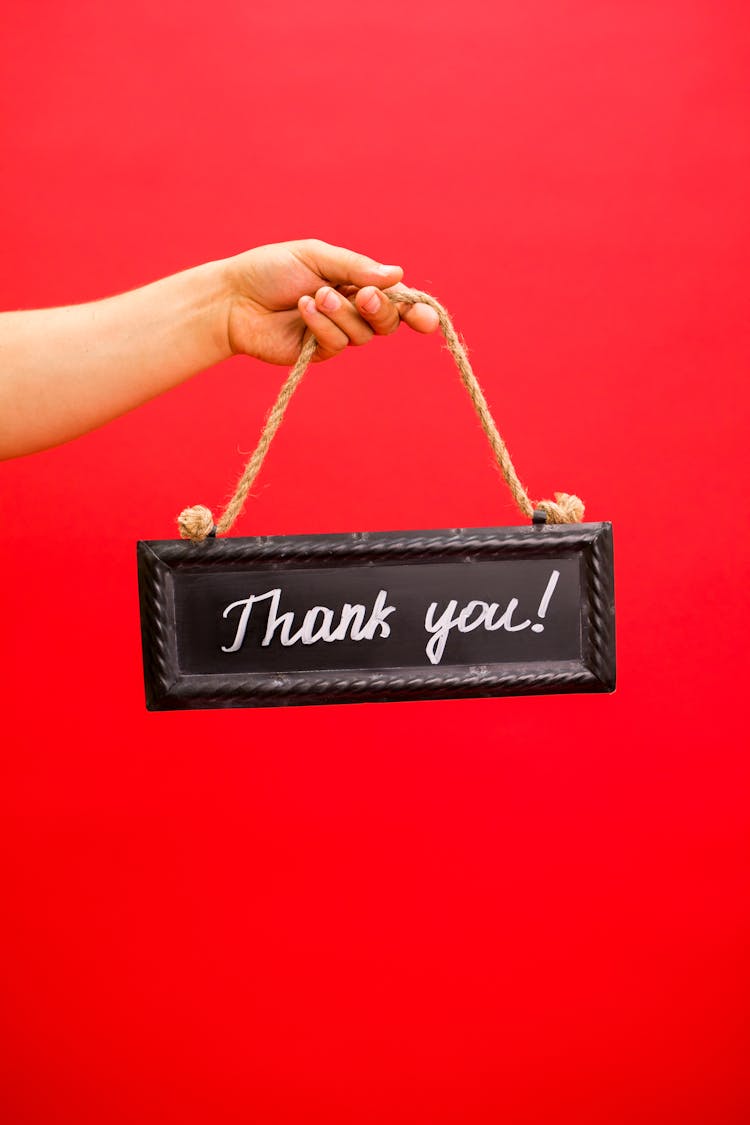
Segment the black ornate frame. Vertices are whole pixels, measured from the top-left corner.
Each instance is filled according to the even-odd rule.
[[[137,551],[143,656],[147,709],[168,710],[416,700],[447,698],[613,691],[615,687],[615,634],[612,524],[608,523],[299,536],[210,539],[198,543],[175,540],[138,542]],[[228,675],[185,675],[178,664],[172,575],[179,568],[259,565],[295,568],[371,563],[562,557],[581,557],[582,593],[582,659],[575,661],[433,667],[421,669],[365,670]]]

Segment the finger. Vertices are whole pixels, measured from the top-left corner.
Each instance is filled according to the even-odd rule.
[[[327,317],[345,333],[350,344],[357,346],[367,343],[373,337],[373,330],[367,322],[362,319],[354,305],[341,294],[329,286],[323,286],[315,293],[315,303],[318,311]]]
[[[423,301],[415,304],[409,304],[405,302],[397,302],[395,306],[401,319],[412,329],[422,333],[429,333],[435,331],[439,325],[439,319],[437,311]],[[405,285],[398,283],[390,289],[396,293],[405,289]]]
[[[318,346],[314,354],[313,359],[323,360],[331,358],[345,349],[349,341],[347,335],[325,315],[317,309],[315,301],[310,296],[302,296],[298,303],[298,308],[304,321],[318,341]]]
[[[412,329],[422,333],[432,333],[439,327],[439,319],[437,311],[425,303],[420,302],[410,306],[400,301],[397,305],[401,319]]]
[[[397,283],[403,276],[403,268],[393,265],[384,265],[366,256],[345,248],[329,244],[317,239],[309,239],[299,243],[297,252],[304,262],[333,285],[353,284],[359,287],[370,284],[383,287]]]
[[[357,293],[355,300],[356,309],[369,324],[374,332],[379,335],[386,335],[392,333],[399,327],[400,321],[398,308],[376,286],[366,286]]]

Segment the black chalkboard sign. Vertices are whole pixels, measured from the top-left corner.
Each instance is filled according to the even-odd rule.
[[[615,685],[615,660],[612,531],[610,523],[327,535],[138,542],[137,550],[146,702],[150,710],[244,707],[573,692],[612,692]]]

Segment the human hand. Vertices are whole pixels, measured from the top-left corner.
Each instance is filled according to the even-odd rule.
[[[319,342],[312,361],[328,360],[349,345],[363,345],[374,336],[394,333],[402,320],[414,330],[428,334],[438,327],[437,312],[426,304],[395,304],[382,294],[384,290],[399,291],[403,270],[398,266],[384,266],[361,254],[314,238],[260,246],[225,261],[230,288],[227,324],[229,345],[233,353],[250,355],[267,362],[289,366],[295,362],[305,341],[313,334]]]

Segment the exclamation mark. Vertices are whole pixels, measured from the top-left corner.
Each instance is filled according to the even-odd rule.
[[[556,587],[559,576],[558,570],[553,570],[539,605],[538,614],[539,618],[544,618],[546,614],[552,595]],[[544,631],[544,626],[540,621],[532,625],[532,631],[539,633]]]

